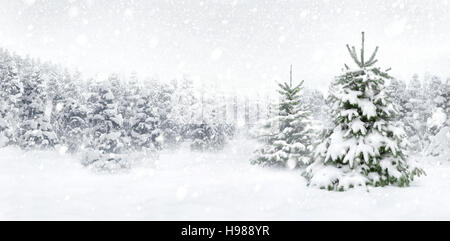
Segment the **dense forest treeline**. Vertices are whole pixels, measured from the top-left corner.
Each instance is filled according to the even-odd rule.
[[[141,80],[135,74],[123,79],[116,74],[111,74],[106,81],[98,81],[94,79],[83,79],[80,72],[72,72],[59,66],[26,57],[21,57],[1,48],[0,53],[0,131],[1,145],[16,145],[26,149],[54,148],[56,145],[63,146],[70,152],[86,152],[83,164],[90,165],[113,167],[128,165],[123,159],[123,153],[136,152],[153,152],[166,148],[173,148],[188,140],[193,150],[219,150],[239,131],[254,127],[251,133],[258,133],[258,124],[277,115],[279,111],[280,98],[262,95],[258,98],[225,94],[219,90],[211,88],[195,88],[193,82],[187,78],[166,83],[155,80]],[[388,87],[395,100],[401,106],[398,120],[404,123],[411,149],[415,151],[424,151],[430,142],[430,138],[442,128],[449,125],[447,118],[450,114],[450,79],[444,80],[432,75],[426,75],[421,78],[416,74],[410,81],[392,79]],[[300,101],[310,107],[313,123],[318,129],[324,129],[330,122],[330,111],[325,98],[319,91],[306,89],[300,92]]]

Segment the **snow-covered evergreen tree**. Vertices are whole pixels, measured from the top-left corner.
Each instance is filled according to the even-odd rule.
[[[387,90],[389,93],[391,97],[393,102],[394,102],[398,105],[399,109],[397,113],[396,118],[398,120],[404,119],[406,116],[406,109],[404,108],[407,104],[409,100],[407,94],[406,87],[407,87],[406,83],[402,80],[394,78],[393,77],[390,81],[389,85],[387,86]]]
[[[151,106],[155,109],[155,113],[158,119],[158,127],[161,132],[160,141],[163,146],[167,147],[171,147],[177,144],[180,139],[179,134],[180,132],[178,126],[174,120],[170,118],[173,106],[172,105],[172,96],[174,89],[170,85],[163,83],[158,83],[155,81],[149,89],[151,92]]]
[[[7,105],[2,101],[0,101],[0,147],[6,146],[6,145],[10,144],[11,138],[13,136],[10,129],[10,125],[11,125],[8,119],[8,105]]]
[[[69,152],[73,153],[79,151],[80,147],[84,147],[84,143],[88,126],[87,115],[87,108],[76,99],[66,100],[64,105],[60,111],[57,122],[59,125],[60,139],[61,143],[66,145]]]
[[[57,74],[59,79],[52,84],[53,88],[48,88],[49,90],[56,91],[56,94],[52,94],[53,98],[48,98],[52,103],[52,108],[51,119],[60,143],[66,146],[71,153],[76,152],[84,145],[86,130],[88,126],[87,113],[87,109],[85,99],[82,93],[83,91],[81,85],[81,73],[77,72],[72,74],[67,70],[60,70]]]
[[[447,116],[446,126],[450,126],[450,78],[448,78],[443,86],[444,91],[443,92],[444,103],[442,108],[444,109]]]
[[[301,101],[311,108],[310,109],[312,115],[313,122],[316,130],[327,129],[331,126],[332,121],[329,114],[329,109],[324,96],[320,91],[312,89],[305,89],[302,95]]]
[[[428,117],[427,122],[427,137],[434,136],[439,132],[442,127],[444,127],[447,120],[447,115],[445,110],[446,106],[445,90],[446,92],[445,86],[442,82],[439,77],[433,75],[427,83],[426,94],[427,98],[426,99],[427,110],[431,110]]]
[[[335,127],[328,137],[317,147],[315,160],[307,169],[304,174],[308,181],[308,185],[331,190],[345,190],[352,187],[369,185],[378,186],[394,185],[401,186],[407,186],[417,176],[424,174],[423,170],[412,165],[407,158],[403,141],[405,134],[402,128],[394,122],[395,115],[397,108],[385,88],[386,81],[391,78],[385,71],[373,66],[377,62],[375,58],[378,46],[369,59],[365,59],[364,52],[364,33],[362,33],[362,40],[361,57],[357,58],[357,53],[354,47],[347,47],[352,58],[359,68],[352,70],[346,65],[346,72],[335,79],[329,96],[332,107]]]
[[[231,136],[232,136],[233,128],[226,123],[226,119],[222,118],[224,113],[221,113],[222,106],[219,102],[219,91],[217,91],[217,86],[213,85],[207,86],[203,85],[198,94],[198,105],[192,105],[194,112],[193,124],[189,125],[188,135],[192,142],[190,146],[192,150],[203,151],[217,151],[223,149]]]
[[[408,139],[410,143],[411,150],[422,151],[427,145],[427,127],[426,123],[430,115],[429,107],[426,103],[426,96],[424,95],[423,86],[420,80],[418,75],[414,75],[409,83],[406,88],[406,96],[407,100],[403,107],[404,109],[405,117],[402,122],[406,123],[405,128],[407,135]]]
[[[312,142],[314,133],[312,125],[311,113],[308,106],[301,102],[301,98],[300,93],[302,89],[303,81],[294,86],[292,83],[292,75],[289,83],[279,84],[279,93],[281,97],[279,109],[279,114],[264,125],[264,131],[259,137],[265,141],[264,146],[255,152],[255,157],[252,158],[251,163],[266,166],[270,166],[287,167],[292,169],[298,166],[303,166],[310,163],[310,156],[312,149]]]
[[[51,111],[50,116],[51,123],[55,123],[58,116],[58,111],[62,108],[64,100],[63,96],[65,93],[64,83],[66,78],[68,78],[68,72],[63,72],[59,68],[55,66],[50,63],[46,63],[41,66],[37,66],[40,70],[42,78],[45,84],[46,99],[47,106],[45,107]]]
[[[23,90],[23,85],[19,78],[19,74],[16,63],[10,54],[2,49],[0,49],[0,147],[10,144],[15,142],[14,137],[14,133],[17,126],[18,118],[18,102]]]
[[[200,103],[195,93],[194,85],[192,80],[185,76],[181,81],[173,82],[174,90],[171,100],[172,110],[170,113],[169,118],[174,121],[178,128],[179,134],[179,142],[188,140],[190,136],[192,130],[191,129],[196,122],[196,116],[200,111],[201,108]]]
[[[31,63],[25,70],[22,77],[23,85],[23,93],[20,98],[19,104],[20,108],[19,113],[20,121],[20,125],[16,133],[16,137],[20,146],[26,149],[53,147],[57,142],[57,137],[50,122],[50,118],[48,114],[45,113],[47,96],[46,96],[44,83],[39,68]]]
[[[120,98],[119,109],[120,114],[123,116],[123,130],[125,134],[126,138],[124,138],[126,147],[126,149],[132,149],[133,147],[131,142],[132,128],[132,122],[137,110],[137,103],[140,97],[142,89],[138,78],[137,73],[133,72],[127,81],[127,82],[123,91],[123,96],[124,97]]]
[[[415,118],[418,115],[414,115],[413,109],[416,107],[411,103],[412,98],[409,97],[406,83],[401,80],[393,78],[391,79],[389,84],[386,88],[392,98],[392,101],[397,104],[398,108],[397,112],[395,116],[395,121],[399,121],[403,124],[404,130],[409,143],[408,148],[409,146],[410,151],[415,151],[420,150],[421,142],[418,134],[416,128],[417,124]]]
[[[434,108],[433,112],[430,118],[428,119],[427,124],[430,136],[429,137],[429,144],[425,147],[424,153],[429,156],[438,157],[437,160],[441,159],[446,161],[450,160],[450,99],[450,78],[444,83],[440,82],[437,78],[432,78],[431,87],[429,88],[432,96],[429,97],[433,99]]]
[[[162,145],[160,136],[162,135],[161,131],[159,128],[159,117],[157,112],[157,108],[153,105],[153,101],[151,92],[140,92],[140,95],[134,107],[134,114],[130,121],[131,131],[130,137],[133,148],[138,151],[154,151],[160,149]]]
[[[123,125],[123,118],[118,109],[118,104],[112,90],[113,88],[110,83],[101,83],[93,89],[96,90],[91,96],[88,101],[90,103],[89,118],[90,132],[89,134],[90,140],[86,154],[83,160],[83,164],[87,166],[92,165],[96,168],[108,170],[112,170],[129,167],[129,163],[121,155],[124,151],[124,142],[122,129]]]
[[[203,151],[217,151],[223,149],[227,141],[227,133],[224,125],[222,125],[215,123],[203,123],[201,124],[192,126],[192,132],[191,134],[192,142],[190,146],[192,150]]]

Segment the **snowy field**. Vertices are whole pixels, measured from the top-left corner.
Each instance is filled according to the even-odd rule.
[[[118,174],[100,174],[82,167],[77,157],[49,152],[24,152],[12,147],[0,149],[0,219],[5,220],[42,219],[46,220],[59,219],[89,219],[160,220],[223,220],[323,220],[386,220],[409,220],[422,219],[433,220],[450,219],[450,165],[446,163],[440,165],[430,161],[424,161],[424,167],[429,175],[416,180],[410,188],[400,188],[392,187],[350,190],[346,192],[331,192],[306,187],[305,181],[298,171],[276,170],[249,165],[248,160],[256,144],[250,141],[237,140],[230,143],[225,151],[217,153],[195,153],[182,149],[173,153],[163,153],[158,161],[139,164],[127,172]]]

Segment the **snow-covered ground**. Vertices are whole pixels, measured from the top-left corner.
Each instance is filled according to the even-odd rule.
[[[225,151],[218,153],[194,153],[184,149],[171,153],[162,153],[157,163],[143,163],[126,172],[117,174],[100,174],[82,167],[77,157],[49,152],[24,152],[14,148],[0,148],[0,219],[125,219],[168,220],[200,219],[215,220],[268,220],[365,219],[450,219],[450,163],[439,164],[429,161],[424,161],[424,167],[428,175],[417,180],[408,188],[389,187],[385,188],[357,189],[344,192],[331,192],[306,187],[305,181],[298,171],[268,169],[250,165],[248,160],[255,145],[253,141],[237,140],[229,144]]]

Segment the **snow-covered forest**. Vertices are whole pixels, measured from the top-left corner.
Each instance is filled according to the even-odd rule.
[[[370,31],[355,34],[340,48],[344,54],[337,71],[324,88],[315,88],[313,79],[304,78],[302,71],[295,63],[283,66],[284,78],[270,80],[277,84],[251,91],[239,91],[239,85],[229,88],[217,82],[186,75],[169,79],[146,77],[146,73],[114,71],[102,78],[59,63],[17,53],[14,48],[0,48],[0,184],[0,219],[332,219],[450,219],[450,195],[447,191],[450,181],[450,77],[444,78],[441,73],[418,73],[406,78],[397,76],[393,66],[386,65],[381,52],[390,50],[374,44]],[[220,58],[222,52],[213,51],[213,59]]]

